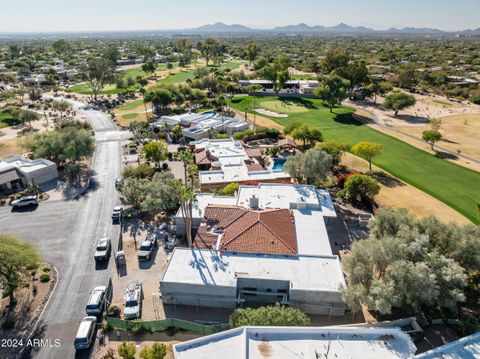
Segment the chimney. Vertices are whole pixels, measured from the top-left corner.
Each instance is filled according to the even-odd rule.
[[[250,208],[255,209],[257,209],[259,205],[259,199],[254,196],[256,195],[252,195],[252,196],[249,201]]]

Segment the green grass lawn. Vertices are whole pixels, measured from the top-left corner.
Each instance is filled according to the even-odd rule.
[[[91,89],[89,88],[87,83],[80,83],[70,87],[65,91],[70,92],[86,95],[91,95],[92,93]],[[101,90],[99,94],[105,95],[118,94],[123,92],[123,89],[119,89],[114,86],[116,85],[107,85]]]
[[[17,125],[21,122],[18,119],[13,117],[10,113],[0,110],[0,128],[3,128],[11,126]]]
[[[130,111],[135,109],[141,105],[143,105],[143,99],[138,99],[136,100],[135,100],[128,102],[125,103],[119,107],[118,106],[118,110],[123,111]]]
[[[125,119],[133,119],[137,118],[139,114],[137,113],[129,113],[122,115],[122,118]]]
[[[165,78],[157,81],[157,83],[164,84],[175,84],[184,83],[189,79],[193,79],[194,76],[193,71],[184,71],[169,75]]]
[[[286,118],[277,118],[265,116],[284,126],[292,122],[306,123],[321,129],[326,140],[337,140],[352,145],[362,141],[372,141],[383,145],[383,153],[372,161],[376,165],[400,179],[416,187],[442,201],[476,223],[480,223],[477,210],[477,202],[480,202],[480,173],[439,158],[397,139],[382,133],[360,123],[350,115],[355,111],[350,108],[342,107],[334,109],[334,114],[330,113],[328,108],[324,106],[320,100],[304,99],[287,99],[309,109],[303,113],[283,111],[290,116]],[[238,110],[253,113],[253,97],[239,97],[232,99],[231,105]],[[264,107],[281,106],[280,100],[276,97],[257,98],[257,107]]]

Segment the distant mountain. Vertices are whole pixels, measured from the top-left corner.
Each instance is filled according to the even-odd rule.
[[[238,24],[236,24],[228,25],[222,22],[218,22],[214,24],[212,24],[204,25],[192,30],[199,32],[248,32],[253,30],[245,26]]]
[[[259,33],[282,34],[295,33],[302,34],[313,33],[317,34],[356,35],[394,35],[427,36],[457,35],[468,36],[480,36],[480,29],[457,31],[445,31],[433,28],[417,28],[413,27],[397,28],[392,28],[385,30],[377,30],[362,26],[355,27],[344,23],[329,27],[319,25],[311,26],[305,23],[301,23],[294,25],[279,26],[269,29],[255,29],[239,24],[228,25],[222,22],[216,22],[218,23],[201,26],[197,28],[185,30],[181,30],[182,32],[195,33]],[[170,31],[177,32],[175,30]]]

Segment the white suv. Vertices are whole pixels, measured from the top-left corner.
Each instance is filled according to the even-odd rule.
[[[87,315],[98,315],[101,313],[105,306],[106,296],[106,287],[104,286],[99,286],[94,288],[92,292],[90,294],[86,308],[86,311]]]
[[[97,321],[96,317],[92,316],[84,317],[80,323],[74,342],[74,348],[78,350],[81,349],[86,349],[90,347],[92,343],[96,325]]]
[[[21,197],[20,199],[12,201],[11,204],[14,208],[19,207],[23,207],[27,206],[36,205],[38,204],[38,200],[36,196],[24,196],[26,197]]]
[[[124,315],[125,319],[132,319],[139,318],[141,315],[142,288],[141,283],[137,280],[132,280],[128,284],[124,298],[125,301],[124,306]]]

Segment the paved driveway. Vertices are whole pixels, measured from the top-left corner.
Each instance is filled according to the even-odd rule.
[[[39,248],[44,258],[56,266],[60,273],[58,285],[41,320],[42,338],[51,340],[60,339],[60,348],[51,347],[37,348],[31,354],[39,358],[69,358],[76,357],[85,358],[90,357],[91,352],[75,353],[73,341],[79,322],[85,315],[85,305],[90,292],[95,286],[107,284],[110,270],[115,263],[112,256],[107,268],[97,268],[93,259],[94,248],[96,239],[107,236],[112,237],[112,243],[115,249],[121,228],[111,222],[111,209],[120,202],[113,180],[121,173],[121,149],[120,142],[127,134],[117,130],[108,117],[99,111],[85,110],[84,114],[88,118],[95,130],[97,143],[92,165],[94,172],[89,190],[79,200],[67,201],[48,201],[40,204],[35,211],[11,212],[9,207],[0,209],[0,227],[3,232],[11,233],[35,243]],[[81,112],[80,103],[73,103],[76,110]]]

